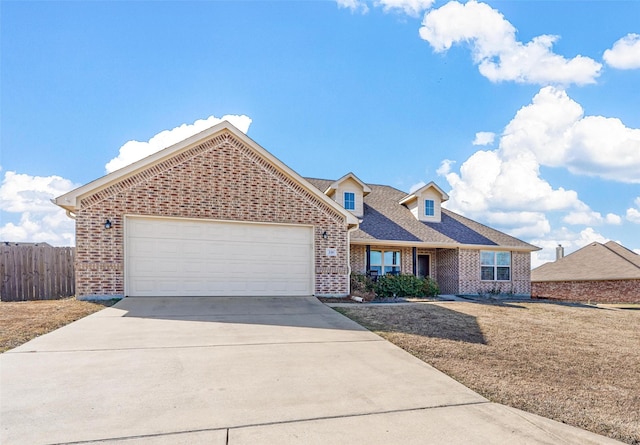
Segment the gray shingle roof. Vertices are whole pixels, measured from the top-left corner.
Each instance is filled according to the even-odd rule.
[[[544,264],[531,271],[531,282],[556,281],[579,281],[602,280],[640,279],[640,256],[613,241],[609,241],[605,245],[595,242],[590,244],[554,262]]]
[[[386,185],[367,184],[371,189],[371,193],[364,197],[364,216],[358,230],[354,231],[351,237],[352,241],[395,241],[456,247],[465,246],[495,246],[534,251],[539,249],[523,241],[464,217],[456,213],[442,208],[442,221],[438,223],[428,223],[417,220],[408,208],[398,203],[405,197],[407,193]],[[305,178],[309,182],[323,192],[335,181],[325,179]]]

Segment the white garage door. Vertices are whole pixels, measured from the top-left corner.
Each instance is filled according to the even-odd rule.
[[[125,268],[126,291],[128,296],[295,296],[312,295],[313,277],[313,228],[308,226],[261,224],[157,218],[126,217]]]

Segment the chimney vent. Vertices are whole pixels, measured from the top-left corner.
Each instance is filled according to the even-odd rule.
[[[564,257],[564,248],[560,243],[556,248],[556,261]]]

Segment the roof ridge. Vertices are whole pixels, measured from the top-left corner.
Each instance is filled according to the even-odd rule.
[[[604,247],[613,253],[638,269],[640,269],[640,266],[627,258],[614,250],[605,243],[606,244],[600,244]],[[629,252],[634,253],[625,247],[616,243],[616,244],[625,249],[629,250]]]

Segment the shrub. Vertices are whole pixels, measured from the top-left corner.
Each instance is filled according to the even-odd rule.
[[[432,278],[421,278],[408,274],[403,274],[399,275],[385,275],[378,277],[377,282],[373,286],[373,290],[378,298],[409,298],[432,297],[439,294],[439,289],[437,283]]]
[[[370,277],[363,274],[357,273],[351,273],[350,280],[351,288],[351,295],[361,297],[366,300],[369,301],[374,299],[376,295],[374,289],[375,284]]]
[[[439,287],[437,283],[434,279],[428,277],[423,279],[422,290],[422,297],[437,297],[440,293]]]

